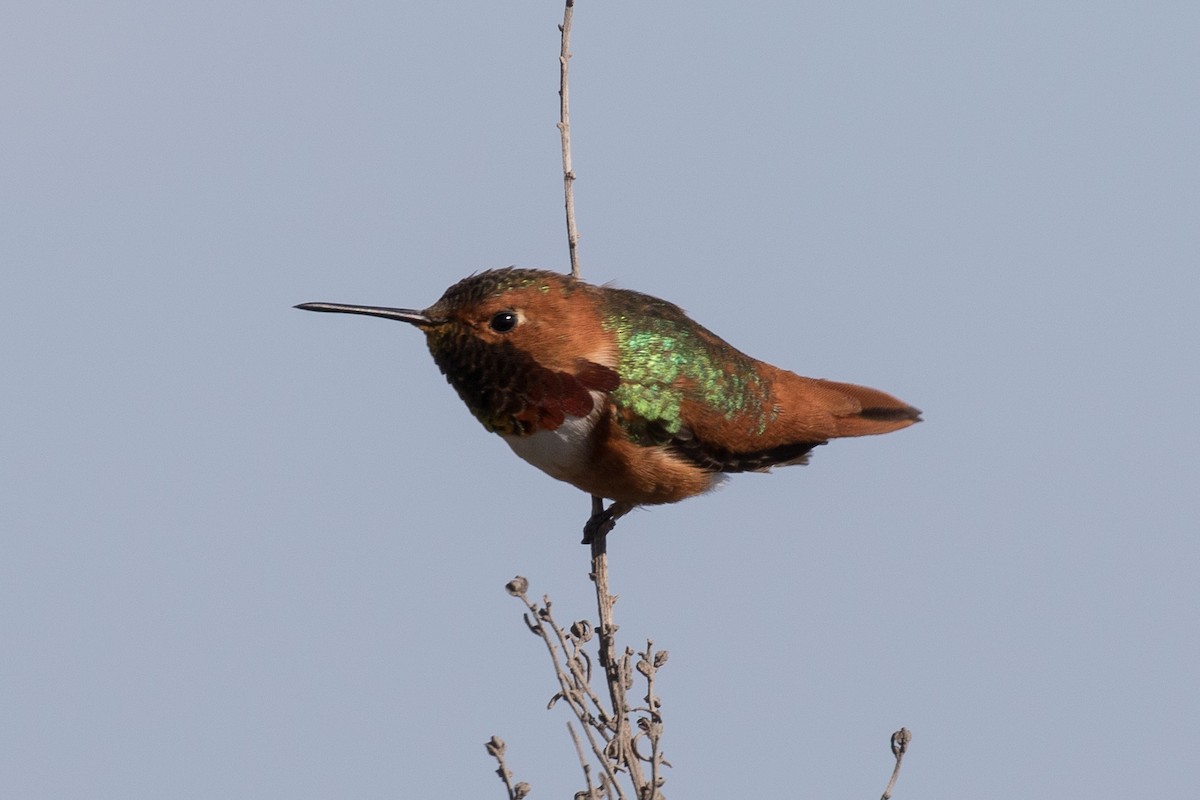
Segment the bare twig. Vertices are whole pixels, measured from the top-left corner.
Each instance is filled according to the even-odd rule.
[[[589,574],[596,592],[598,624],[593,628],[598,640],[598,658],[607,688],[609,707],[592,684],[592,663],[584,645],[592,639],[593,629],[585,619],[575,623],[566,631],[552,618],[550,597],[543,597],[541,605],[527,598],[528,580],[518,576],[505,587],[511,595],[520,598],[528,610],[524,617],[528,629],[543,640],[553,664],[560,689],[549,702],[550,707],[563,700],[577,720],[588,744],[587,748],[572,722],[567,723],[586,781],[586,792],[577,792],[575,800],[629,800],[617,778],[622,772],[629,778],[635,800],[662,800],[663,767],[671,767],[659,748],[663,730],[660,700],[655,692],[655,674],[667,662],[667,651],[654,651],[653,641],[647,640],[645,652],[636,653],[629,647],[618,657],[613,609],[617,598],[609,592],[607,536],[618,519],[634,507],[614,501],[606,510],[603,497],[592,496],[592,514],[584,530],[584,543],[590,545],[591,569]],[[565,0],[560,52],[560,122],[566,226],[572,277],[581,277],[573,188],[576,177],[573,168],[570,131],[569,86],[570,38],[575,0]],[[514,783],[504,760],[504,741],[495,736],[485,745],[500,767],[496,770],[508,792],[509,800],[521,800],[531,791],[528,783]],[[890,738],[896,765],[881,800],[890,800],[912,734],[903,727]],[[631,706],[628,694],[634,684],[634,669],[646,679],[645,705]],[[588,748],[600,766],[596,771],[587,754]],[[648,780],[643,765],[648,765]]]
[[[591,664],[586,651],[579,645],[591,639],[591,626],[587,621],[576,622],[572,627],[569,635],[550,616],[550,602],[547,596],[543,601],[546,620],[550,625],[564,653],[564,661],[570,676],[570,692],[569,701],[578,704],[581,723],[589,724],[599,729],[606,742],[612,737],[608,723],[609,714],[591,685]],[[595,712],[595,718],[589,708],[588,701]],[[551,647],[551,655],[555,658],[555,652]]]
[[[580,660],[578,655],[566,655],[567,641],[584,638],[573,633],[564,632],[552,616],[549,599],[544,597],[541,608],[527,597],[528,580],[519,575],[506,585],[506,591],[521,600],[528,610],[525,619],[528,628],[542,639],[551,657],[559,684],[559,691],[551,701],[551,706],[559,699],[564,700],[578,720],[592,751],[604,770],[608,785],[612,786],[617,798],[625,797],[618,784],[615,770],[622,766],[608,756],[613,740],[611,717],[604,709],[588,683],[581,680],[586,674],[586,667],[570,662]],[[599,720],[589,709],[588,700],[596,706],[602,716]],[[562,645],[564,660],[559,659],[560,651],[556,641]],[[567,667],[563,667],[563,660],[567,661]],[[590,630],[585,635],[590,638]]]
[[[505,757],[506,743],[497,736],[493,736],[485,745],[486,751],[498,761],[497,773],[503,782],[507,791],[509,800],[521,800],[527,796],[531,789],[530,784],[523,782],[512,784],[512,772],[506,767]]]
[[[891,735],[891,747],[895,760],[894,769],[888,784],[880,800],[890,800],[898,776],[903,758],[912,739],[912,734],[908,729],[903,727]]]
[[[578,234],[575,218],[573,184],[576,176],[573,170],[570,135],[569,96],[569,61],[571,57],[569,43],[574,4],[574,0],[566,0],[563,23],[559,27],[561,34],[560,67],[560,120],[558,124],[561,137],[566,221],[568,242],[572,276],[576,278],[580,277],[580,271],[578,253]]]
[[[572,724],[568,720],[567,727],[575,746],[582,770],[584,774],[587,787],[587,795],[590,800],[599,800],[591,778],[591,766],[584,753],[581,742]]]
[[[616,599],[604,590],[601,612],[608,635],[584,619],[565,629],[555,621],[548,596],[540,604],[528,599],[528,580],[518,576],[505,586],[508,593],[520,599],[526,607],[525,622],[530,631],[542,639],[552,660],[559,686],[549,705],[564,701],[582,728],[582,738],[571,723],[569,728],[582,764],[590,764],[585,754],[589,748],[598,765],[584,766],[589,790],[576,796],[593,800],[661,800],[662,768],[671,766],[661,755],[660,742],[662,731],[661,703],[655,691],[655,672],[667,662],[667,651],[654,651],[653,642],[648,640],[645,651],[635,654],[630,648],[618,657],[613,635],[618,627],[612,621],[612,606]],[[608,689],[608,702],[601,700],[591,685],[591,663],[584,646],[596,638],[599,660],[604,667],[603,679]],[[646,678],[644,705],[632,706],[628,697],[636,671]],[[603,536],[592,545],[598,553],[593,560],[601,586],[607,586]],[[627,795],[617,778],[624,772],[634,791]],[[639,752],[638,742],[649,741],[649,755]],[[650,764],[648,778],[642,764]]]
[[[652,640],[647,640],[646,650],[638,654],[639,660],[635,668],[646,678],[647,692],[644,698],[645,706],[633,709],[646,714],[638,719],[639,732],[632,741],[638,758],[650,764],[650,785],[653,789],[653,797],[660,797],[658,790],[665,781],[660,771],[662,766],[671,766],[663,757],[659,745],[663,729],[662,718],[659,712],[661,702],[654,690],[654,681],[658,669],[666,663],[669,655],[666,650],[654,651]],[[651,742],[651,753],[649,759],[636,752],[637,740],[644,736]]]
[[[599,621],[597,631],[599,638],[599,659],[604,672],[612,706],[614,738],[609,745],[613,749],[612,758],[627,769],[635,786],[640,788],[646,785],[640,762],[633,747],[626,691],[633,684],[628,668],[629,653],[620,661],[616,655],[615,634],[619,627],[614,620],[613,609],[616,599],[608,591],[607,533],[602,530],[591,540],[591,578],[595,584]],[[603,506],[601,498],[593,498],[593,509]]]
[[[568,727],[584,772],[588,800],[625,800],[626,796],[616,778],[619,772],[627,773],[637,800],[661,800],[661,766],[669,766],[658,749],[662,726],[653,684],[654,671],[666,661],[665,650],[654,654],[650,640],[636,668],[647,678],[646,706],[634,710],[646,713],[637,720],[638,734],[633,734],[628,692],[633,687],[632,649],[627,649],[621,659],[617,657],[613,608],[616,598],[609,593],[606,538],[615,521],[632,507],[615,502],[605,511],[603,498],[594,496],[584,542],[591,545],[591,578],[595,586],[599,619],[595,631],[598,636],[599,659],[612,708],[607,708],[591,685],[591,662],[582,645],[592,638],[592,627],[586,621],[576,622],[568,632],[554,621],[548,596],[539,607],[527,597],[528,581],[518,576],[505,587],[526,605],[526,626],[543,640],[553,662],[560,689],[549,704],[564,700],[575,716],[601,769],[597,786],[592,779],[592,769],[581,740],[570,721]],[[567,0],[561,26],[560,73],[560,119],[566,224],[572,277],[579,278],[578,233],[575,218],[569,108],[569,47],[574,0]],[[503,761],[504,743],[494,736],[487,749],[500,763],[499,773],[512,800],[520,800],[517,791],[529,792],[528,784],[511,785],[511,775]],[[644,736],[652,743],[648,759],[638,754],[636,741]],[[641,762],[650,763],[650,783],[646,781]]]

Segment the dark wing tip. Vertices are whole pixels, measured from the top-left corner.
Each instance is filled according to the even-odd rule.
[[[923,421],[921,410],[910,406],[904,407],[878,407],[864,408],[858,415],[863,418],[878,421],[891,422],[901,422],[905,421],[914,423]]]

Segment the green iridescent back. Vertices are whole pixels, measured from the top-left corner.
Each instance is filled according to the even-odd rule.
[[[618,418],[634,440],[644,445],[665,444],[679,437],[684,426],[683,413],[684,401],[692,401],[731,420],[737,418],[743,421],[751,432],[762,434],[772,416],[769,403],[770,387],[757,373],[753,361],[686,316],[675,304],[629,290],[606,289],[604,327],[617,337],[620,383],[610,396],[622,412]]]

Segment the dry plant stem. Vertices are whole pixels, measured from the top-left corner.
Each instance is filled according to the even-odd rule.
[[[571,689],[571,694],[565,695],[575,710],[581,724],[587,725],[592,718],[602,721],[599,725],[590,725],[584,730],[589,732],[592,727],[598,727],[605,742],[610,741],[613,735],[608,724],[609,713],[604,707],[599,697],[592,688],[590,662],[585,673],[576,655],[586,657],[586,652],[573,652],[561,627],[550,618],[555,635],[564,653],[568,654],[567,663],[573,683],[564,689]],[[549,653],[558,665],[555,651],[552,646]],[[588,700],[595,710],[594,714],[587,705]],[[567,676],[561,675],[560,686]],[[545,601],[548,609],[548,597]]]
[[[563,22],[560,26],[561,36],[560,65],[560,120],[558,124],[561,137],[566,219],[568,242],[572,276],[576,278],[580,277],[580,271],[578,253],[578,232],[576,226],[574,204],[573,185],[575,178],[572,161],[570,137],[569,96],[569,84],[568,79],[570,54],[569,43],[574,4],[574,0],[566,0]]]
[[[568,720],[567,727],[569,732],[574,743],[587,786],[588,796],[589,800],[599,800],[591,778],[591,766],[584,754],[581,742],[572,724]]]
[[[572,667],[570,676],[562,669],[555,638],[566,651],[565,634],[550,614],[548,597],[543,599],[545,613],[529,600],[523,589],[518,592],[510,591],[524,603],[528,611],[526,621],[531,630],[542,638],[554,665],[560,688],[559,697],[565,700],[579,722],[593,753],[604,768],[609,786],[613,786],[617,799],[626,797],[621,791],[611,761],[605,754],[611,740],[607,728],[591,723],[594,716],[589,710],[586,702],[589,698],[607,718],[596,696],[576,669]],[[597,728],[604,734],[598,739],[596,734]],[[547,625],[553,633],[547,631]]]
[[[890,800],[908,744],[912,741],[912,733],[907,729],[903,727],[891,736],[891,748],[895,758],[895,766],[888,784],[880,800]]]
[[[513,774],[508,768],[505,761],[505,754],[506,746],[503,740],[494,735],[485,745],[487,750],[498,762],[497,774],[505,785],[509,800],[522,800],[530,791],[529,784],[522,782],[516,784],[512,783]]]
[[[591,578],[595,584],[598,608],[599,624],[597,632],[599,637],[599,657],[603,668],[612,706],[614,738],[609,747],[617,747],[616,760],[627,768],[634,786],[641,787],[646,785],[640,762],[633,748],[628,706],[626,701],[625,670],[616,655],[615,635],[618,628],[613,619],[613,607],[615,599],[608,591],[608,571],[606,545],[607,534],[602,531],[591,541]],[[602,498],[593,497],[593,512],[603,508]]]
[[[647,693],[645,697],[646,708],[634,710],[643,710],[647,713],[649,724],[658,728],[649,737],[651,741],[650,776],[650,785],[658,797],[657,792],[660,782],[660,770],[663,760],[659,747],[659,735],[661,731],[661,717],[658,710],[660,704],[654,690],[654,681],[656,673],[655,665],[659,663],[654,654],[652,640],[647,640],[646,649],[642,655],[648,667],[642,671],[640,664],[638,669],[645,675],[647,683]]]
[[[593,753],[608,772],[608,778],[612,785],[617,786],[617,775],[612,771],[610,760],[604,755],[612,736],[605,727],[589,724],[592,715],[576,687],[579,687],[583,679],[572,668],[572,673],[577,682],[572,686],[566,675],[561,671],[555,647],[546,634],[543,627],[542,635],[546,643],[552,659],[556,666],[563,697],[568,703],[583,729]],[[605,713],[599,701],[592,691],[589,684],[583,683],[582,690],[603,714]],[[565,638],[561,629],[557,624],[550,620],[560,644]],[[601,731],[600,740],[596,736],[596,729]],[[618,796],[623,797],[618,787]]]

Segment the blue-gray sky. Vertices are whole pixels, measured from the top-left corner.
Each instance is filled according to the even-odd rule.
[[[903,724],[916,734],[896,798],[1180,796],[1193,792],[1200,721],[1197,363],[1200,244],[1200,7],[1193,3],[831,4],[581,3],[576,11],[573,124],[584,276],[668,297],[746,352],[801,373],[877,385],[925,409],[927,422],[900,434],[821,447],[811,466],[737,478],[714,495],[628,516],[610,544],[623,642],[654,641],[673,655],[661,676],[671,797],[877,797],[890,771],[887,735]],[[493,733],[508,739],[510,766],[543,797],[567,797],[582,784],[544,655],[502,585],[519,572],[569,620],[593,612],[579,530],[588,500],[523,463],[469,417],[407,325],[294,312],[295,302],[323,300],[423,307],[464,274],[499,265],[566,268],[557,130],[557,3],[47,3],[0,9],[0,363],[5,379],[0,401],[0,795],[25,798],[502,797],[482,744]]]

